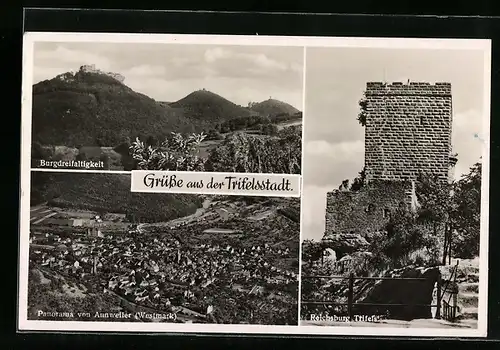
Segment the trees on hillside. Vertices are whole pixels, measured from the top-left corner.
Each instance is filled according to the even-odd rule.
[[[254,173],[268,173],[301,174],[301,132],[296,130],[286,130],[291,128],[287,128],[281,131],[276,138],[271,138],[254,136],[243,133],[235,133],[228,136],[220,146],[214,149],[207,159],[207,171],[224,171]]]
[[[248,173],[268,173],[301,174],[301,163],[302,133],[300,128],[288,127],[278,132],[275,137],[262,137],[239,132],[228,135],[220,145],[212,150],[206,160],[199,156],[199,150],[207,135],[202,134],[192,134],[185,136],[175,133],[158,146],[149,145],[138,138],[129,146],[129,153],[135,164],[135,169],[162,170],[197,171],[237,172]]]
[[[270,124],[271,120],[266,116],[254,115],[250,115],[244,116],[234,118],[224,121],[216,126],[217,130],[223,133],[233,131],[244,130],[250,128],[260,127],[263,125]]]

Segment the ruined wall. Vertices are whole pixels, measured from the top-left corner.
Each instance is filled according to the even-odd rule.
[[[411,183],[402,181],[373,181],[363,187],[358,192],[338,190],[327,193],[325,232],[324,239],[328,239],[328,234],[355,233],[363,236],[383,229],[389,218],[390,213],[402,205],[409,206],[411,197]]]
[[[92,65],[84,65],[80,67],[80,71],[83,72],[88,73],[92,73],[105,75],[113,78],[118,81],[122,83],[124,82],[125,78],[124,76],[118,73],[110,72],[105,72],[101,70],[96,68],[95,64],[90,64]]]
[[[368,82],[365,93],[367,105],[365,113],[366,118],[365,133],[365,155],[366,177],[367,181],[376,180],[408,180],[415,179],[419,171],[436,174],[444,180],[448,180],[450,162],[451,144],[452,100],[450,83],[438,83],[434,84],[409,82],[409,84],[397,83],[387,84],[379,82]]]

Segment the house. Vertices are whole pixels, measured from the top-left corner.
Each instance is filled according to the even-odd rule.
[[[265,289],[263,286],[255,285],[251,290],[249,293],[249,294],[262,295],[264,293]]]
[[[229,219],[231,215],[229,211],[223,208],[217,208],[216,211],[217,213],[223,221],[227,220]]]

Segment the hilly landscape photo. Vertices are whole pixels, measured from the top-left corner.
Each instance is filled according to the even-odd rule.
[[[49,172],[33,171],[31,177],[30,229],[28,287],[28,318],[32,320],[242,324],[298,325],[298,298],[300,198],[273,198],[261,197],[142,193],[130,192],[130,174],[101,173]]]
[[[167,44],[141,49],[141,45],[117,44],[104,46],[94,43],[37,43],[35,50],[34,81],[32,95],[32,168],[85,168],[95,170],[132,170],[136,169],[286,173],[300,174],[302,146],[302,50],[287,48],[206,47],[172,48]],[[164,54],[164,62],[158,55]]]

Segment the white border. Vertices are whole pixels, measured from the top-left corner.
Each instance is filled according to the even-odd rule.
[[[125,328],[130,332],[153,332],[265,334],[322,335],[406,336],[419,337],[485,337],[487,330],[488,246],[489,186],[490,93],[491,61],[491,41],[484,39],[444,39],[312,37],[261,36],[198,35],[158,34],[76,33],[26,32],[23,38],[22,136],[21,183],[21,199],[20,210],[21,218],[30,218],[29,197],[30,179],[32,82],[33,74],[33,45],[35,41],[56,42],[90,42],[157,43],[209,45],[254,45],[313,47],[322,47],[414,49],[481,50],[485,53],[484,125],[483,146],[483,168],[481,215],[479,299],[478,329],[400,328],[370,327],[342,327],[247,325],[193,324],[85,322],[37,321],[27,320],[27,294],[28,258],[29,224],[28,220],[20,220],[19,272],[18,331],[79,331],[102,332],[123,332]],[[32,169],[38,171],[80,172],[76,170],[61,169]],[[304,121],[307,116],[303,113]]]
[[[304,47],[385,48],[410,49],[436,49],[445,48],[449,50],[483,50],[488,48],[490,40],[486,39],[446,39],[424,38],[390,38],[368,37],[335,37],[271,36],[249,35],[203,35],[181,34],[159,34],[119,33],[87,33],[81,32],[77,33],[63,32],[25,32],[24,41],[55,42],[66,42],[143,43],[209,45],[287,46]]]
[[[303,175],[305,160],[305,150],[304,143],[305,127],[305,123],[306,97],[306,78],[307,56],[307,49],[305,46],[303,49],[303,89],[302,114],[302,139],[301,166],[301,173],[302,171],[300,182],[301,195],[300,198],[300,224],[299,247],[299,270],[298,293],[298,322],[300,326],[301,308],[301,280],[300,276],[302,276],[302,240],[303,222],[302,218],[303,210],[302,212],[303,204],[303,197],[302,193],[303,189]]]
[[[484,52],[484,79],[483,114],[483,130],[484,136],[481,136],[483,144],[482,171],[481,194],[480,241],[479,281],[478,312],[478,330],[483,330],[485,337],[487,332],[488,296],[488,288],[489,230],[489,214],[490,168],[490,146],[491,90],[491,43],[490,41],[487,48]]]

